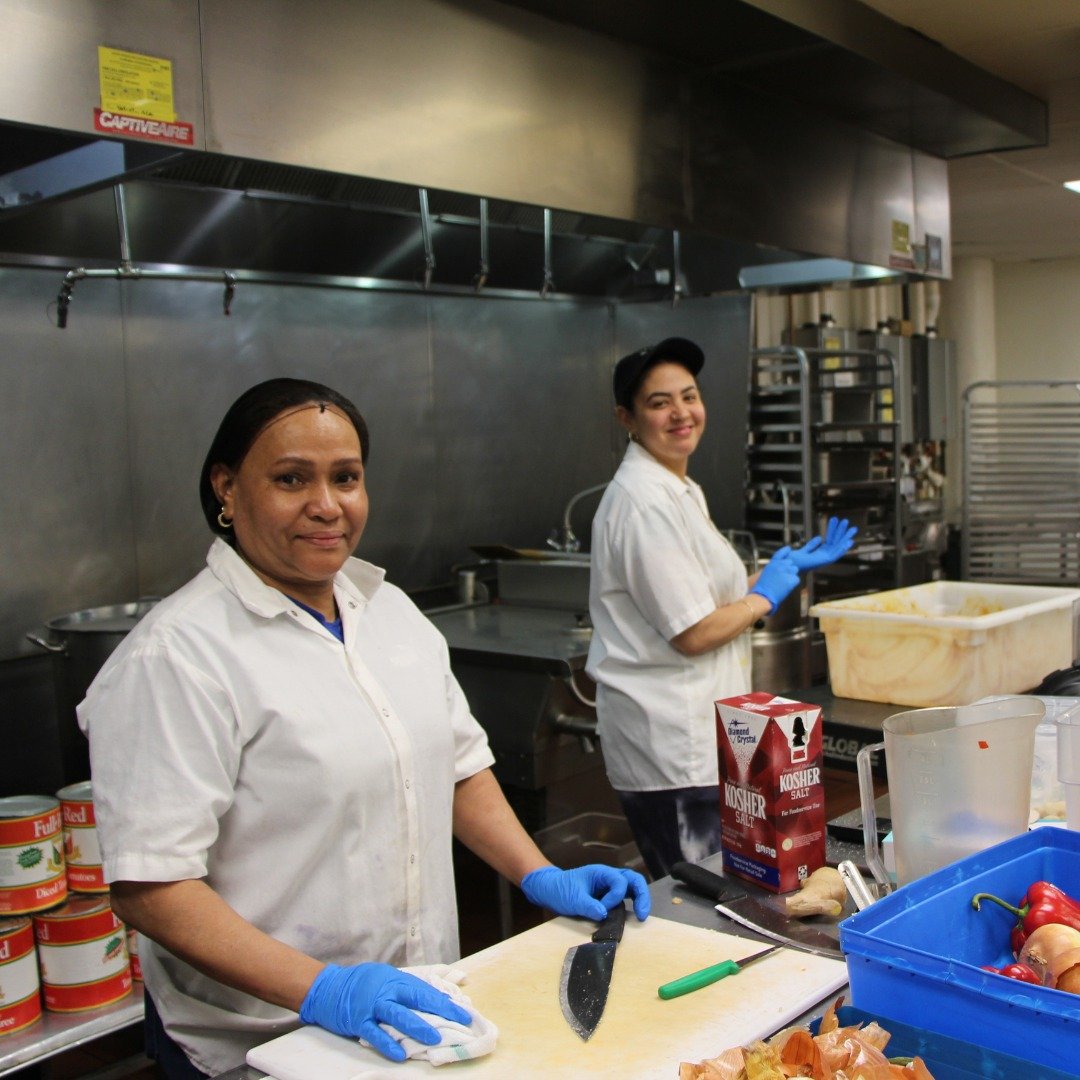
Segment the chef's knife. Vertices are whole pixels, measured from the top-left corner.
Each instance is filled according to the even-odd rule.
[[[779,951],[781,945],[775,945],[737,961],[727,960],[661,985],[656,992],[661,999],[668,1000],[691,992],[713,983],[730,975],[738,973],[746,967]]]
[[[791,920],[783,913],[749,895],[734,893],[725,879],[700,866],[679,861],[672,868],[671,875],[699,894],[713,900],[718,911],[736,923],[769,939],[799,950],[843,961],[844,956],[836,939],[821,930]]]
[[[621,903],[612,909],[593,934],[591,941],[569,948],[564,959],[560,982],[560,1003],[564,1017],[582,1040],[588,1040],[595,1030],[603,1013],[607,998],[617,946],[623,934],[626,915],[625,904]]]

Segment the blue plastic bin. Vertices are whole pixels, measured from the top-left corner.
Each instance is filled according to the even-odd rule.
[[[1002,966],[1012,960],[1008,937],[1016,917],[999,906],[987,902],[976,912],[969,901],[978,892],[990,892],[1016,904],[1034,881],[1047,880],[1080,899],[1080,834],[1067,829],[1038,829],[957,862],[905,886],[840,924],[840,943],[846,955],[853,1005],[864,1011],[922,1029],[979,1045],[1075,1076],[1080,1076],[1080,995],[1029,985],[981,970],[982,965]]]
[[[851,1006],[844,1006],[836,1011],[841,1026],[864,1025],[876,1020],[891,1036],[884,1052],[890,1057],[920,1056],[937,1080],[1034,1080],[1031,1062],[950,1037],[914,1028],[892,1019],[868,1013]],[[1038,1071],[1038,1080],[1076,1080],[1076,1074],[1042,1066]],[[812,1032],[817,1033],[821,1021],[815,1021],[809,1026]]]

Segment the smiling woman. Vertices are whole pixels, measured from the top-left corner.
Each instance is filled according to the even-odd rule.
[[[696,380],[705,362],[701,348],[685,338],[670,338],[621,358],[613,374],[615,413],[631,439],[622,463],[607,488],[593,520],[589,608],[594,627],[586,669],[596,682],[598,725],[607,771],[652,876],[664,876],[677,861],[695,862],[721,848],[714,700],[751,690],[750,651],[746,631],[799,585],[799,571],[833,560],[847,549],[813,540],[797,553],[783,547],[760,572],[749,578],[739,557],[712,522],[701,488],[688,477],[688,464],[705,428],[706,412]]]
[[[368,430],[356,406],[324,385],[279,378],[252,388],[229,409],[206,457],[199,484],[203,512],[216,537],[203,572],[154,608],[108,659],[77,712],[89,739],[97,824],[114,911],[148,939],[140,954],[146,991],[147,1045],[169,1080],[194,1080],[242,1065],[247,1050],[304,1022],[367,1041],[381,1054],[399,1062],[406,1054],[398,1035],[410,1037],[421,1052],[440,1038],[420,1012],[469,1026],[472,1017],[440,990],[399,966],[422,967],[459,958],[451,838],[456,837],[539,904],[563,914],[599,919],[630,895],[640,919],[648,915],[648,890],[641,875],[600,865],[562,872],[547,862],[515,818],[490,770],[493,755],[450,670],[446,641],[380,569],[351,556],[367,521]]]
[[[334,619],[333,579],[360,540],[367,518],[368,504],[358,431],[348,417],[332,406],[311,403],[282,414],[263,429],[237,469],[219,462],[211,466],[210,482],[221,504],[220,521],[231,521],[238,551],[264,582],[315,608],[328,619]]]

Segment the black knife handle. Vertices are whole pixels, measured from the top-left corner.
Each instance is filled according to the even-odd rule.
[[[592,941],[597,943],[609,941],[618,943],[623,936],[626,914],[625,903],[620,903],[610,910],[606,918],[601,922],[592,936]]]
[[[685,862],[678,862],[672,867],[671,872],[672,877],[686,885],[693,891],[709,899],[719,901],[729,895],[726,882],[722,877],[698,865]]]

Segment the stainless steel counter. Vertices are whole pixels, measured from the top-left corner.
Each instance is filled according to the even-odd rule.
[[[503,664],[519,668],[529,668],[560,676],[584,669],[592,629],[581,625],[578,613],[563,609],[496,603],[426,613],[446,639],[454,660],[477,662],[493,666]]]
[[[823,753],[824,765],[855,770],[858,751],[864,746],[882,741],[882,723],[887,717],[906,710],[909,706],[865,701],[834,696],[829,685],[799,688],[784,696],[808,703],[821,705],[823,712]],[[878,754],[874,758],[874,774],[885,778],[884,755]]]

